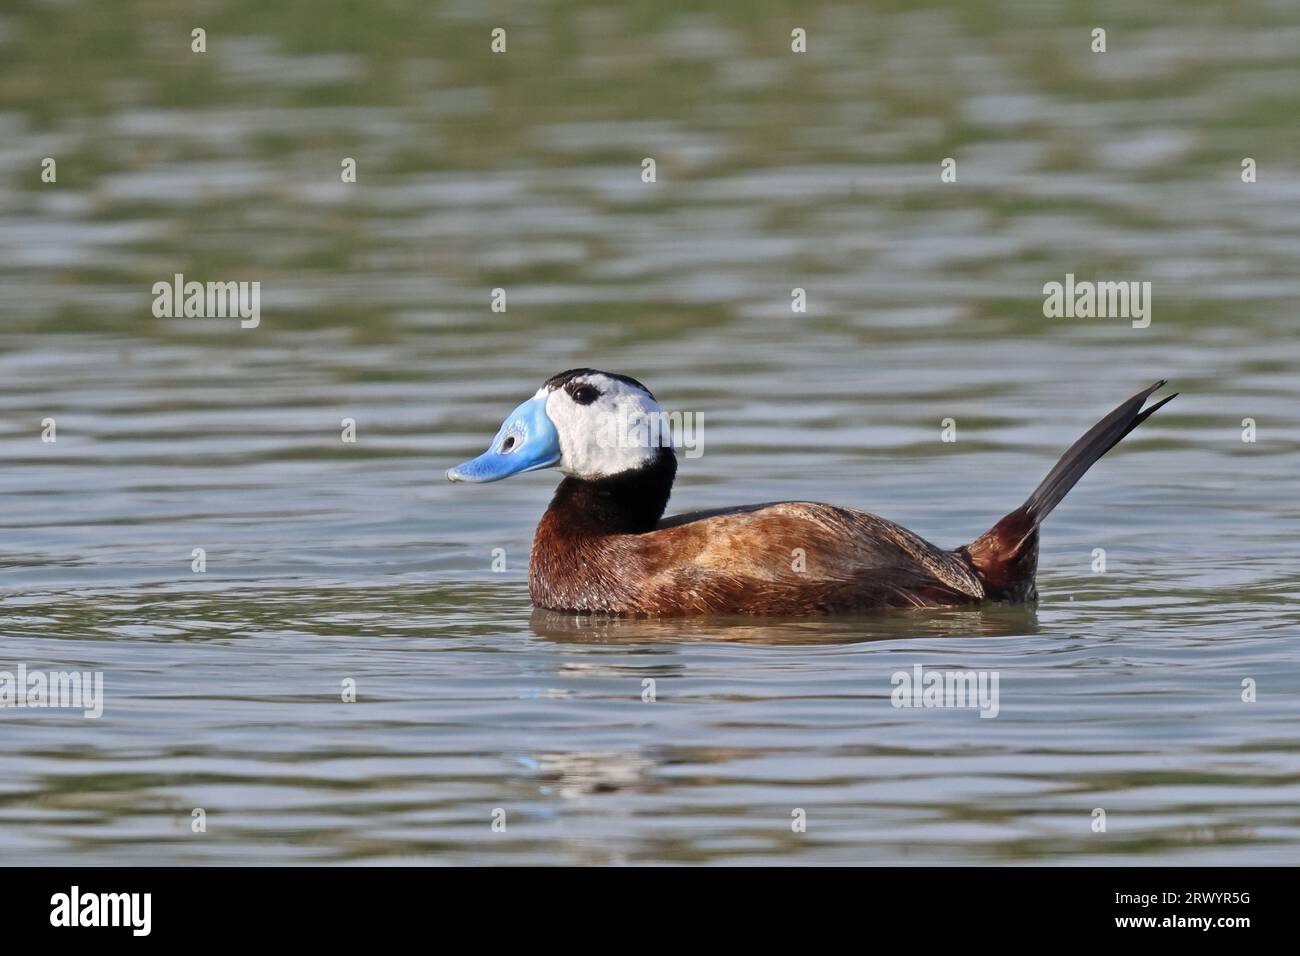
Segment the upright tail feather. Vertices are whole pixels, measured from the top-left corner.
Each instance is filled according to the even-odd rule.
[[[1144,409],[1143,405],[1151,394],[1167,383],[1162,380],[1136,394],[1109,413],[1068,449],[1023,505],[1004,517],[987,532],[961,550],[982,579],[989,597],[1008,600],[1020,600],[1033,598],[1038,548],[1038,527],[1089,469],[1105,454],[1152,414],[1178,394],[1171,395]]]

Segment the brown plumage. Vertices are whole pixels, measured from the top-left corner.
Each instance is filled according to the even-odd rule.
[[[668,616],[719,614],[798,615],[891,608],[955,606],[990,600],[1027,601],[1035,599],[1039,524],[1095,461],[1174,395],[1144,410],[1143,404],[1164,381],[1142,391],[1114,410],[1071,447],[1027,501],[968,546],[946,551],[886,519],[852,509],[804,501],[779,502],[662,518],[677,466],[672,450],[665,447],[651,464],[628,473],[592,479],[565,477],[537,529],[531,556],[529,587],[534,604],[547,609],[625,615]]]
[[[778,502],[705,515],[689,514],[668,519],[659,529],[641,534],[601,534],[598,529],[566,527],[569,510],[550,508],[538,528],[533,548],[529,582],[533,603],[548,609],[659,616],[735,613],[782,615],[856,611],[890,607],[929,607],[970,603],[984,598],[980,581],[969,564],[894,524],[865,512],[810,502]]]

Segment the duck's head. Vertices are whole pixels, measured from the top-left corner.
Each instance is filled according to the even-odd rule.
[[[486,452],[445,472],[452,482],[490,482],[533,470],[555,467],[567,476],[584,479],[603,478],[637,470],[655,461],[662,452],[657,429],[642,427],[646,421],[658,422],[661,409],[650,390],[631,377],[585,368],[565,371],[547,380],[532,397],[517,407],[504,421]]]

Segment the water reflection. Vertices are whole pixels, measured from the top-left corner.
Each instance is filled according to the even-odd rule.
[[[674,619],[628,618],[567,613],[534,608],[529,622],[532,632],[538,637],[561,643],[621,644],[707,642],[773,645],[828,645],[921,638],[1029,636],[1039,632],[1036,609],[1031,606],[992,605],[978,608],[889,612],[806,619],[723,617]]]

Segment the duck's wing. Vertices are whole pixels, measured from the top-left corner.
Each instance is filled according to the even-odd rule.
[[[664,520],[656,531],[624,539],[640,582],[636,603],[644,613],[786,613],[963,604],[984,598],[983,587],[971,569],[959,556],[933,545],[904,528],[869,513],[812,502],[781,502],[679,516]]]

